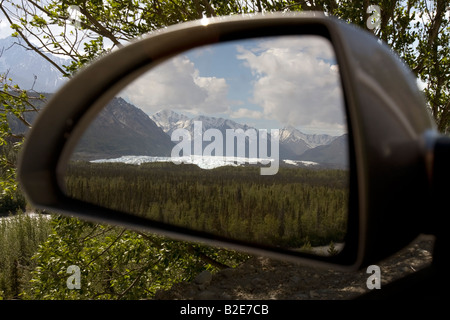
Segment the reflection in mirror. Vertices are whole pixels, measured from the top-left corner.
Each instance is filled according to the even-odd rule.
[[[349,188],[348,136],[343,96],[338,68],[333,49],[328,40],[317,36],[285,36],[242,40],[201,47],[176,56],[141,76],[113,99],[87,130],[73,153],[65,180],[68,194],[75,198],[150,219],[245,241],[278,247],[328,254],[336,253],[342,246],[346,232]]]

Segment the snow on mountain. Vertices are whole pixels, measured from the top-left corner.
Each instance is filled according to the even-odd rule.
[[[179,129],[187,129],[192,135],[194,127],[194,121],[202,121],[202,126],[203,132],[211,128],[217,129],[224,133],[226,129],[243,129],[244,131],[250,128],[250,127],[246,125],[242,125],[234,121],[222,118],[210,117],[201,115],[191,118],[188,117],[170,110],[163,110],[149,117],[170,136],[174,130]]]
[[[292,127],[288,127],[280,130],[280,141],[278,158],[276,158],[280,165],[290,167],[319,167],[323,165],[330,164],[336,167],[346,167],[346,143],[347,135],[339,137],[335,137],[324,134],[306,134]],[[276,159],[270,159],[225,157],[206,154],[183,156],[182,153],[180,157],[175,157],[148,155],[125,155],[117,157],[110,157],[106,159],[95,160],[95,162],[119,162],[138,165],[149,162],[172,162],[176,164],[183,163],[196,165],[203,169],[211,169],[223,166],[233,166],[263,163],[267,164],[267,160],[272,162]],[[170,110],[163,110],[149,117],[150,119],[170,137],[172,132],[177,129],[187,129],[192,135],[195,127],[200,125],[203,132],[209,129],[217,129],[226,135],[226,129],[241,129],[245,131],[252,128],[247,125],[240,124],[234,121],[222,118],[211,117],[202,115],[191,118]],[[211,142],[205,141],[202,149]],[[226,154],[224,149],[223,155]]]
[[[236,122],[228,119],[211,117],[201,115],[196,117],[191,120],[194,121],[200,121],[202,122],[205,129],[206,130],[210,128],[215,128],[220,130],[223,129],[241,129],[245,131],[246,130],[250,128],[252,128],[247,125],[243,125]]]
[[[190,119],[186,116],[175,112],[171,110],[163,110],[150,116],[150,117],[160,128],[170,136],[173,130],[180,128],[186,128],[190,122]]]
[[[151,116],[151,119],[170,136],[174,130],[182,128],[188,130],[192,138],[194,130],[194,122],[198,121],[201,122],[203,132],[211,128],[220,130],[225,135],[227,129],[241,129],[245,131],[253,128],[245,124],[241,124],[228,119],[212,117],[202,115],[191,118],[170,110],[163,110]],[[325,134],[306,134],[291,126],[279,130],[279,146],[280,148],[279,153],[280,159],[287,159],[300,161],[299,156],[309,150],[322,146],[330,144],[336,137]]]
[[[280,141],[284,143],[297,143],[300,141],[304,141],[308,148],[313,148],[317,147],[321,145],[326,145],[332,142],[336,137],[325,134],[306,134],[291,126],[289,126],[280,130]]]
[[[312,149],[306,151],[301,155],[299,156],[298,160],[319,162],[323,164],[331,165],[341,167],[348,167],[349,163],[348,148],[348,133],[336,138],[330,143],[326,145],[322,145]]]
[[[191,138],[194,139],[194,129],[201,127],[202,134],[211,129],[215,129],[220,131],[224,138],[227,137],[227,129],[235,130],[240,129],[246,132],[251,132],[253,129],[256,134],[250,134],[245,136],[245,154],[249,156],[250,149],[250,145],[258,145],[259,134],[258,130],[245,124],[241,124],[231,120],[217,117],[201,115],[190,118],[184,115],[179,114],[173,111],[167,110],[163,110],[151,116],[151,119],[171,137],[175,129],[186,129],[189,133]],[[281,159],[294,158],[296,155],[282,145],[279,145],[279,158]],[[270,129],[268,135],[268,141],[267,146],[268,154],[271,154],[272,143],[271,145]],[[208,141],[202,141],[201,149],[204,150],[211,143]],[[228,151],[227,150],[225,141],[224,139],[222,155],[226,155]],[[234,147],[234,153],[237,154],[237,144]],[[194,149],[193,153],[197,154]]]
[[[61,72],[56,69],[56,67],[32,50],[29,50],[18,44],[19,40],[12,37],[0,39],[0,74],[6,75],[13,80],[13,84],[17,84],[23,89],[29,90],[32,89],[39,92],[53,93],[68,80],[62,76]],[[47,57],[58,65],[69,64],[66,60],[57,57],[50,54],[46,53]]]

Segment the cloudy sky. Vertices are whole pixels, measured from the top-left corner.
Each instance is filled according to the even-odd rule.
[[[121,95],[150,115],[166,108],[190,115],[200,114],[225,117],[261,128],[279,128],[289,125],[299,128],[306,132],[315,132],[340,134],[346,131],[343,97],[338,70],[332,47],[326,39],[315,36],[287,36],[283,37],[254,39],[210,46],[194,50],[178,56],[151,70],[128,87]]]

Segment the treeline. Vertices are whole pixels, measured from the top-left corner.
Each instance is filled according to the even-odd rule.
[[[343,241],[346,231],[348,200],[348,170],[317,170],[294,168],[281,168],[277,174],[272,176],[262,176],[258,167],[222,167],[210,170],[203,170],[194,165],[163,163],[149,163],[138,166],[119,163],[99,163],[75,162],[70,165],[66,179],[68,194],[75,198],[160,221],[248,241],[253,241],[270,245],[298,248],[307,244],[320,245]]]

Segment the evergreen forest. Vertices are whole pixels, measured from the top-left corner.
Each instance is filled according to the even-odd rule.
[[[346,233],[348,203],[349,175],[348,170],[296,168],[281,168],[276,175],[269,176],[259,175],[260,168],[253,166],[228,166],[205,170],[194,165],[184,164],[177,165],[168,162],[148,163],[137,165],[118,163],[93,163],[80,161],[71,163],[67,171],[66,181],[68,195],[95,204],[145,217],[154,220],[241,240],[273,246],[291,248],[326,245],[343,241]]]

